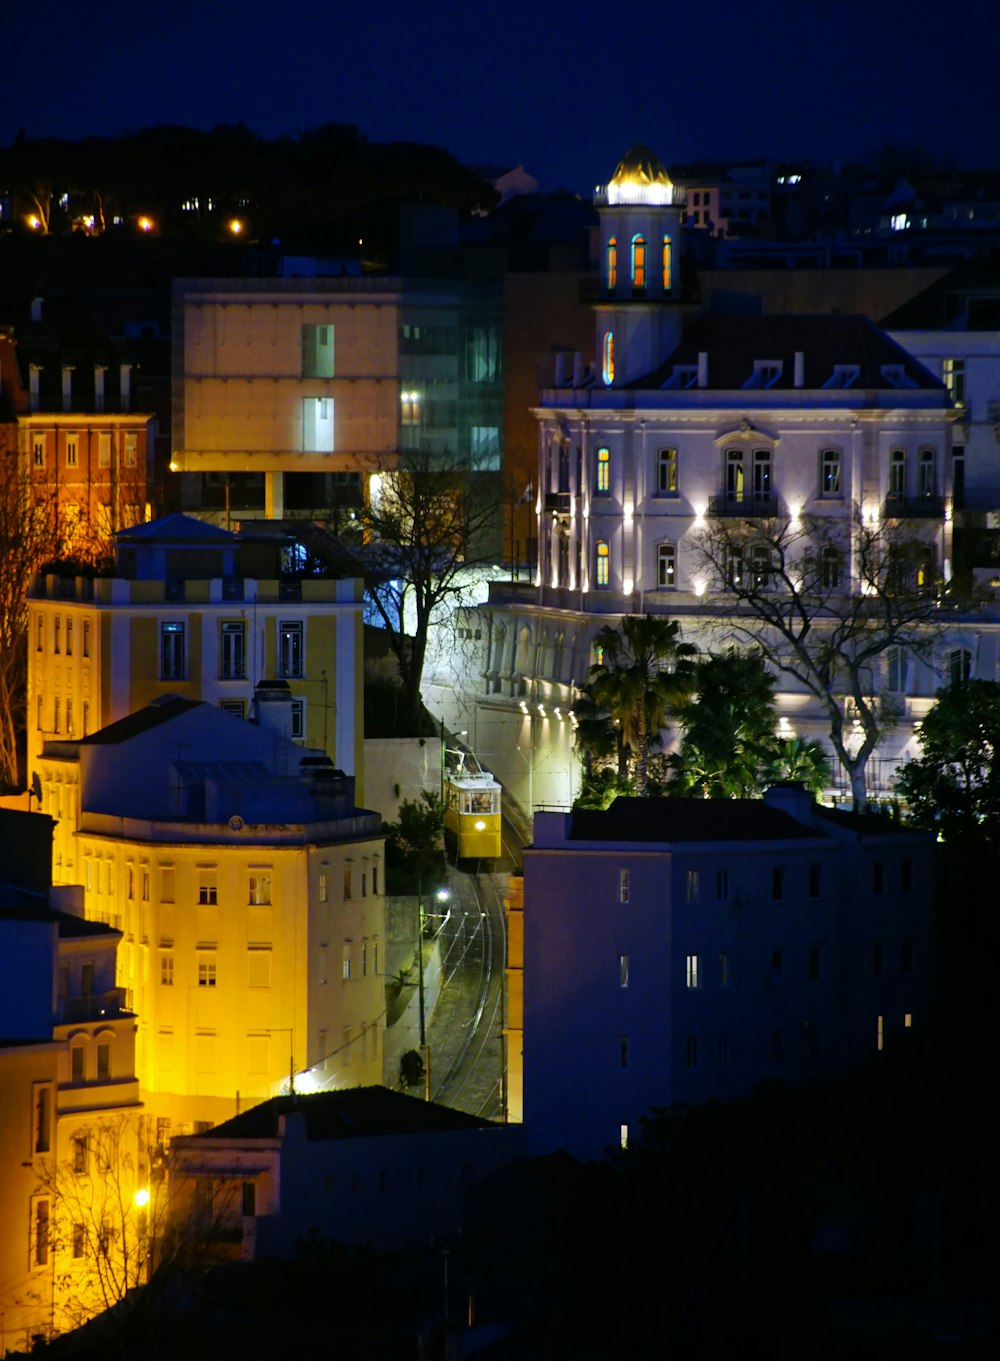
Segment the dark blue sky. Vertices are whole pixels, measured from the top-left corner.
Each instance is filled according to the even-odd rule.
[[[610,174],[623,151],[636,140],[648,142],[667,164],[708,157],[747,158],[760,155],[847,160],[889,142],[918,143],[962,166],[1000,162],[996,94],[1000,23],[994,0],[971,0],[955,8],[906,0],[788,0],[671,4],[666,1],[512,0],[495,8],[452,0],[371,3],[180,0],[86,5],[62,0],[11,0],[16,9],[0,22],[7,58],[0,88],[0,143],[7,145],[22,126],[30,137],[114,134],[166,121],[200,127],[241,120],[268,137],[331,121],[355,123],[373,140],[413,139],[443,145],[467,162],[523,163],[546,190],[564,185],[585,193]]]

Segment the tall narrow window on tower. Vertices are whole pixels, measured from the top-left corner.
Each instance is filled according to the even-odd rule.
[[[607,288],[611,291],[615,290],[617,285],[617,239],[614,235],[608,239],[606,254],[606,278]]]
[[[646,241],[642,235],[635,235],[632,240],[631,246],[632,260],[632,286],[636,289],[644,289],[646,285]]]
[[[606,589],[609,584],[609,545],[607,541],[598,540],[596,546],[596,584],[598,588]]]
[[[669,291],[672,286],[672,244],[669,236],[664,236],[662,246],[662,286],[665,291]]]
[[[605,332],[603,348],[603,380],[607,386],[614,383],[615,369],[614,340],[613,331]]]
[[[597,451],[597,471],[595,492],[599,495],[610,495],[610,449],[606,446],[600,446]]]

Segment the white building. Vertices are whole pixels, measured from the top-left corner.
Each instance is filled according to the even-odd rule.
[[[652,612],[681,620],[685,638],[707,648],[726,642],[726,630],[715,626],[724,609],[699,570],[695,542],[706,526],[721,518],[825,516],[849,526],[855,518],[905,520],[926,544],[932,575],[948,580],[952,572],[956,410],[944,383],[862,316],[728,316],[703,310],[688,298],[681,263],[685,192],[645,148],[637,148],[622,161],[610,183],[598,192],[601,273],[593,355],[557,365],[556,385],[540,395],[538,480],[539,566],[534,588],[495,584],[477,622],[483,647],[476,676],[450,694],[430,694],[450,722],[472,732],[477,751],[526,804],[569,803],[575,777],[569,708],[593,661],[592,639],[599,628],[627,613]],[[885,788],[891,772],[912,747],[914,725],[952,669],[990,678],[996,674],[996,614],[990,611],[956,628],[930,661],[901,656],[888,660],[874,683],[895,693],[902,718],[868,767],[875,788]],[[824,739],[828,723],[804,693],[779,688],[778,701],[790,735]]]
[[[596,1157],[638,1131],[641,1118],[654,1106],[744,1098],[762,1081],[795,1087],[834,1080],[869,1060],[927,1018],[933,967],[933,839],[926,833],[899,831],[871,818],[819,808],[796,786],[779,786],[759,800],[618,799],[606,812],[538,813],[534,821],[534,844],[524,855],[524,1117],[527,1142],[534,1153],[565,1147],[579,1156]]]

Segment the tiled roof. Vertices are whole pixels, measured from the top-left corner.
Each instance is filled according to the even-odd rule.
[[[489,1121],[378,1086],[371,1086],[316,1093],[294,1097],[285,1096],[273,1098],[229,1120],[200,1136],[187,1136],[191,1139],[238,1138],[277,1138],[279,1115],[300,1115],[305,1118],[307,1138],[315,1141],[495,1128]]]
[[[729,315],[708,312],[686,321],[682,342],[663,365],[633,385],[640,389],[661,388],[677,366],[697,366],[700,352],[708,355],[708,390],[740,390],[753,375],[755,361],[781,360],[782,374],[770,387],[777,391],[794,389],[795,353],[804,355],[803,389],[820,390],[833,378],[835,366],[857,365],[860,373],[850,385],[854,390],[889,389],[894,386],[881,372],[884,365],[901,365],[908,381],[915,388],[940,391],[944,397],[943,383],[886,334],[863,315]]]
[[[230,531],[197,518],[180,513],[173,513],[118,532],[114,537],[119,544],[138,542],[145,543],[163,542],[168,543],[186,542],[213,543],[226,543],[235,541],[236,535]]]

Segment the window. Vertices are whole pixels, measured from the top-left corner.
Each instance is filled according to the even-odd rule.
[[[240,622],[223,622],[221,626],[221,678],[229,680],[245,678],[245,623]]]
[[[953,504],[956,509],[964,508],[965,501],[965,447],[956,445],[952,450],[952,492]]]
[[[334,449],[334,401],[330,398],[304,398],[302,402],[302,452],[332,453]]]
[[[600,446],[597,451],[596,484],[595,490],[597,495],[610,495],[610,449],[606,446]]]
[[[351,941],[344,942],[342,960],[342,978],[346,981],[350,981],[352,975],[351,958]]]
[[[163,866],[161,869],[161,880],[160,901],[166,903],[173,903],[175,900],[174,892],[175,882],[175,872],[173,866]]]
[[[918,463],[918,493],[921,498],[934,498],[936,490],[935,452],[931,449],[924,449],[919,452]]]
[[[218,899],[217,874],[215,870],[201,870],[198,875],[198,905],[217,905]]]
[[[66,439],[66,465],[69,467],[78,467],[78,436],[75,434],[67,434]]]
[[[731,960],[729,952],[719,952],[718,960],[719,966],[719,986],[722,988],[729,988],[731,983]]]
[[[61,654],[61,618],[57,615],[54,619],[54,646],[53,650],[56,655]]]
[[[83,1044],[77,1044],[71,1050],[71,1080],[74,1084],[85,1082],[85,1050]]]
[[[270,905],[272,900],[272,882],[271,873],[252,873],[249,877],[248,899],[249,905]]]
[[[955,649],[949,653],[949,665],[950,681],[952,685],[963,684],[971,679],[972,665],[972,653],[966,649]]]
[[[367,977],[368,971],[368,944],[366,939],[361,941],[361,950],[360,965],[362,977]]]
[[[47,1085],[35,1087],[35,1131],[34,1152],[39,1153],[46,1153],[50,1151],[51,1147],[52,1101],[52,1088]]]
[[[686,901],[689,903],[698,903],[700,900],[700,869],[688,869],[686,873],[685,888]]]
[[[401,424],[405,426],[415,426],[420,424],[422,413],[420,391],[410,389],[401,391],[400,395],[401,409]]]
[[[819,564],[820,587],[825,590],[836,590],[840,587],[843,563],[843,557],[841,551],[835,547],[828,545],[821,550]]]
[[[688,1071],[697,1071],[699,1064],[699,1042],[697,1036],[690,1035],[686,1037],[685,1048],[685,1066]]]
[[[198,959],[198,988],[215,988],[217,984],[217,961],[215,955],[202,954]]]
[[[717,871],[717,880],[716,897],[718,902],[728,902],[730,897],[730,872],[728,868],[724,868]]]
[[[642,235],[635,235],[631,243],[631,265],[632,285],[634,289],[646,289],[646,241]]]
[[[686,957],[686,987],[689,989],[698,989],[701,985],[701,957],[697,954],[688,954]]]
[[[160,985],[166,987],[172,987],[174,984],[174,958],[172,954],[166,952],[160,954]]]
[[[134,433],[126,433],[124,437],[124,463],[126,467],[133,468],[136,466],[137,453],[137,435]]]
[[[906,650],[899,646],[893,646],[886,650],[886,685],[889,692],[896,694],[904,694],[906,690],[907,672],[907,657]]]
[[[812,945],[809,951],[809,977],[810,981],[818,981],[821,976],[821,951],[819,945]]]
[[[884,1047],[884,1015],[878,1014],[876,1020],[876,1043],[877,1051],[882,1052]]]
[[[306,730],[304,718],[306,701],[301,699],[293,699],[291,703],[291,724],[290,735],[293,740],[304,740]]]
[[[470,438],[470,455],[472,468],[476,471],[499,471],[501,466],[500,433],[499,426],[474,425],[471,429]]]
[[[609,584],[609,545],[607,541],[598,540],[596,546],[596,584],[598,588],[607,588]]]
[[[83,1224],[76,1223],[72,1227],[72,1255],[74,1259],[78,1260],[84,1257],[86,1252],[86,1230]]]
[[[328,901],[328,877],[326,872],[320,872],[318,879],[318,897],[320,902],[324,903]]]
[[[605,333],[603,343],[602,373],[605,385],[613,385],[615,374],[614,335],[610,331]]]
[[[41,652],[44,650],[44,617],[38,616],[36,620],[36,651]]]
[[[111,465],[111,434],[109,433],[99,433],[98,438],[99,467],[103,469],[110,469]]]
[[[502,348],[500,331],[498,326],[470,326],[466,339],[467,376],[471,383],[494,383],[500,378],[502,371]]]
[[[957,406],[965,406],[965,359],[945,358],[942,364],[942,375],[943,381],[952,399]]]
[[[53,702],[53,732],[58,735],[61,730],[61,707],[60,700],[57,696]]]
[[[905,496],[906,474],[906,458],[905,451],[898,449],[893,449],[890,454],[888,494],[889,499],[901,499]]]
[[[161,623],[160,670],[160,679],[165,680],[183,680],[186,676],[185,647],[185,625],[179,622]]]
[[[629,956],[626,954],[619,954],[618,958],[619,966],[619,985],[622,989],[629,987]]]
[[[332,378],[334,374],[334,327],[330,325],[306,324],[301,328],[302,362],[302,377],[307,378]]]
[[[73,656],[73,619],[69,616],[66,621],[66,627],[65,631],[66,639],[66,656]]]
[[[45,452],[45,440],[44,436],[35,436],[33,443],[33,466],[37,468],[44,468],[46,463]]]
[[[242,1184],[241,1193],[241,1208],[243,1217],[254,1217],[256,1213],[256,1187],[254,1182],[247,1182]]]
[[[731,503],[742,503],[744,496],[744,474],[743,453],[741,449],[731,449],[726,451],[725,460],[725,490],[726,500]]]
[[[38,1266],[45,1266],[49,1260],[49,1236],[50,1202],[46,1199],[35,1202],[34,1249],[34,1263]]]
[[[627,869],[619,869],[618,874],[618,903],[625,904],[629,903],[630,883],[630,871]]]
[[[89,620],[84,620],[83,625],[83,649],[82,654],[85,658],[90,656],[90,642],[91,624]]]
[[[659,450],[657,457],[657,496],[674,496],[678,494],[678,451],[672,448]]]
[[[772,573],[771,554],[768,546],[764,544],[755,544],[751,547],[750,558],[750,579],[752,587],[760,590],[767,589],[771,584]]]
[[[110,1042],[102,1042],[97,1044],[97,1081],[107,1081],[111,1079]]]
[[[674,589],[676,584],[676,549],[673,543],[661,543],[657,549],[657,585],[659,589]]]
[[[670,236],[664,236],[662,243],[662,287],[665,292],[670,290],[672,286],[672,244]]]
[[[279,677],[284,678],[297,678],[303,676],[303,625],[301,621],[281,621],[279,625]]]
[[[345,902],[352,898],[352,869],[350,865],[345,865],[343,872],[343,898]]]
[[[755,503],[760,504],[771,502],[771,452],[767,450],[754,450],[752,457],[753,479],[753,498]]]
[[[774,866],[772,870],[772,901],[783,901],[785,896],[785,866]]]
[[[379,891],[378,884],[379,869],[377,864],[372,867],[372,893],[377,896]]]
[[[821,454],[820,487],[821,497],[839,497],[841,493],[841,466],[840,451],[831,449],[824,449]]]
[[[606,249],[606,278],[607,288],[613,291],[617,285],[617,240],[615,236],[611,236],[608,241]]]

